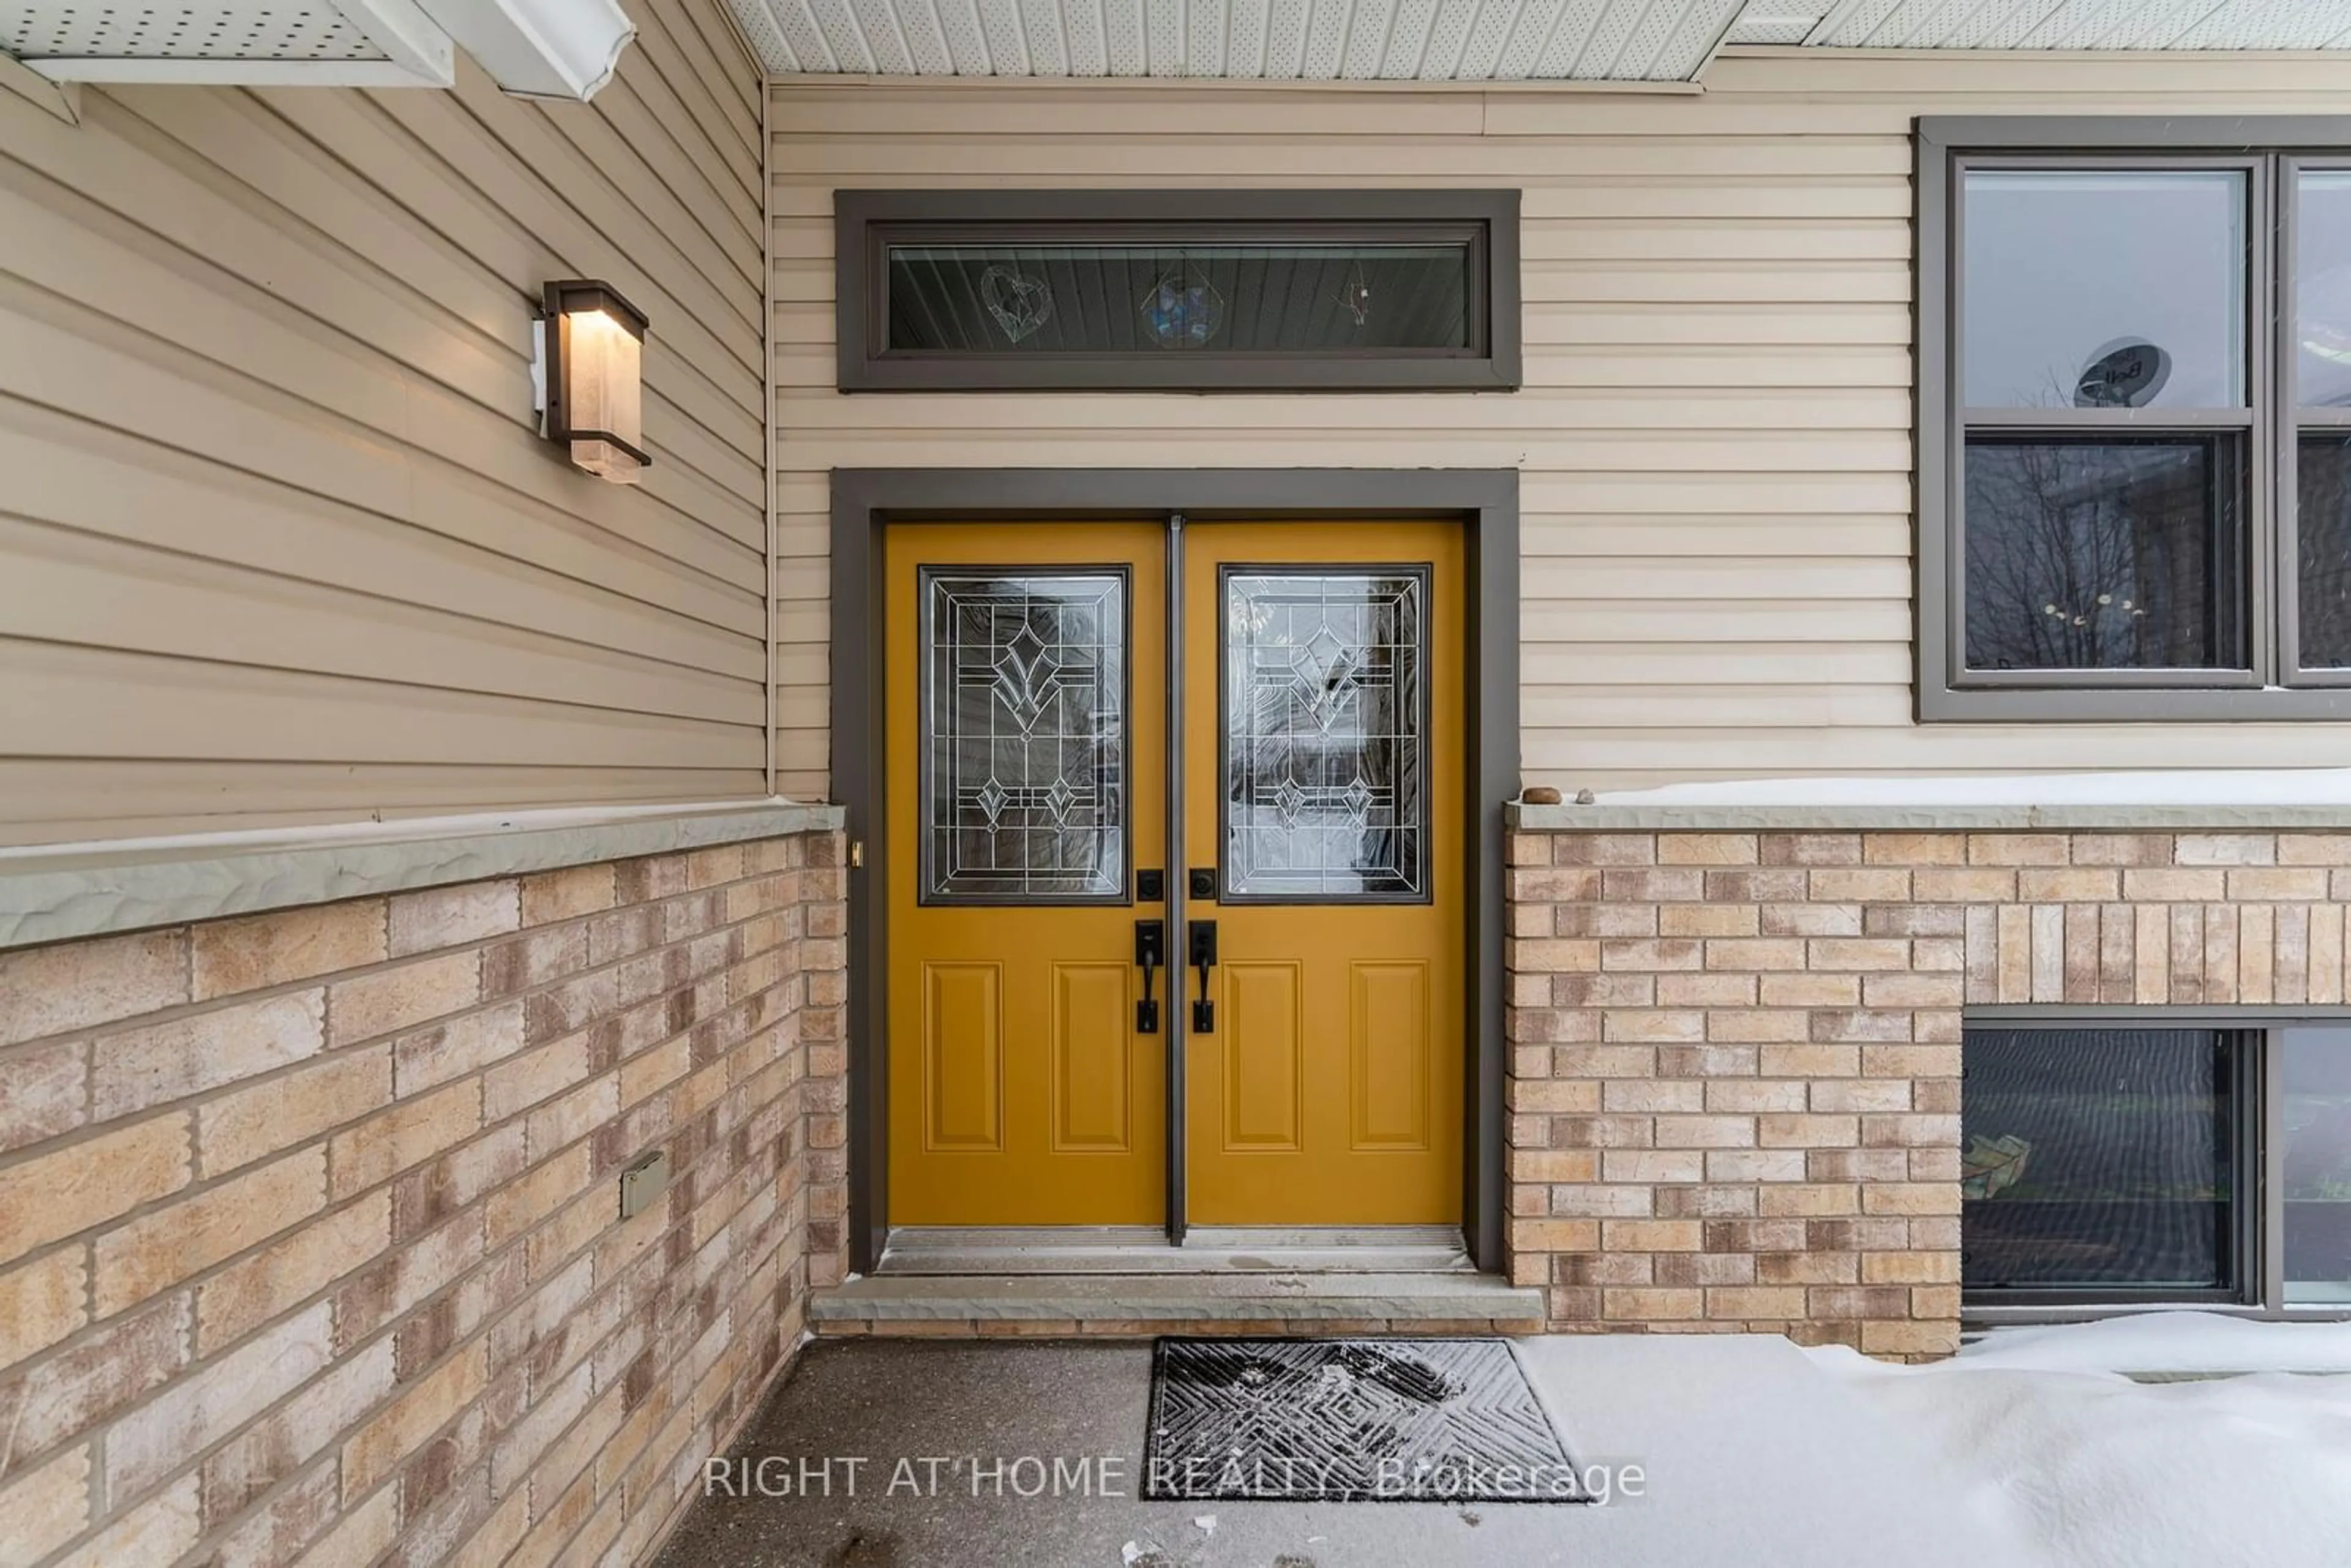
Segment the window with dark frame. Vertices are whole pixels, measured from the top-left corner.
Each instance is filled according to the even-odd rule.
[[[1347,191],[837,192],[839,382],[842,390],[1501,390],[1518,385],[1520,363],[1517,190]]]
[[[2272,1315],[2351,1309],[2351,1022],[2141,1020],[1972,1022],[1962,1043],[1961,1285],[1970,1310],[2198,1303],[2258,1308]]]
[[[2161,1029],[2004,1030],[1970,1028],[1963,1044],[1962,1286],[1976,1292],[2105,1294],[2214,1301],[2240,1300],[2243,1184],[2239,1180],[2241,1051],[2231,1030]]]
[[[1926,720],[2351,718],[2351,121],[1919,121],[1920,717]]]

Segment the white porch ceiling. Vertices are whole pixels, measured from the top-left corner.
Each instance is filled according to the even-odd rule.
[[[1237,78],[1275,79],[1687,79],[1710,55],[1740,9],[1742,0],[728,0],[771,69],[783,72],[941,76]]]
[[[2285,50],[2351,47],[2351,0],[1750,0],[1727,42],[1839,47],[2028,50]]]
[[[2283,50],[2351,47],[2351,0],[727,0],[768,68],[781,74],[1050,78],[1139,77],[1376,80],[1687,80],[1724,44],[1921,49],[2112,49]]]

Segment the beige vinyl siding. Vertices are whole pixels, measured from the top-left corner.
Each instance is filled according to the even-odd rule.
[[[14,96],[70,122],[78,116],[79,85],[53,83],[10,57],[0,55],[0,95]]]
[[[519,806],[749,797],[763,792],[766,606],[761,77],[713,0],[632,0],[640,36],[591,105],[533,105],[501,95],[465,60],[455,91],[86,87],[75,125],[23,91],[0,92],[0,842],[31,842]],[[644,424],[655,464],[638,490],[579,476],[534,432],[530,329],[541,283],[567,275],[607,277],[650,315]]]
[[[1170,86],[778,86],[774,89],[779,547],[779,764],[787,790],[816,792],[826,780],[826,476],[831,466],[1018,465],[1514,466],[1523,473],[1523,757],[1528,781],[1614,789],[1686,779],[1780,776],[2351,764],[2351,726],[1932,726],[1912,723],[1910,122],[1919,113],[2339,113],[2340,65],[2283,58],[1905,58],[1754,52],[1718,60],[1701,94]],[[836,186],[1445,185],[1519,185],[1524,193],[1526,386],[1517,393],[1307,396],[838,394],[834,391],[831,193]]]

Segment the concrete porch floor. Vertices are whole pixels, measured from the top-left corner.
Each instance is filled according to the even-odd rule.
[[[1869,1411],[1786,1340],[1763,1336],[1605,1336],[1521,1340],[1521,1356],[1578,1465],[1642,1466],[1647,1494],[1595,1507],[1550,1504],[1165,1502],[1138,1500],[1151,1355],[1149,1343],[862,1340],[816,1342],[736,1448],[737,1460],[782,1456],[792,1495],[704,1498],[657,1560],[657,1568],[1315,1568],[1568,1563],[1582,1568],[1845,1568],[1898,1554],[1907,1568],[2017,1567],[2040,1561],[2032,1550],[1962,1508],[1924,1449]],[[925,1473],[925,1455],[994,1458],[1120,1457],[1122,1496],[973,1495],[969,1469],[941,1466],[935,1495]],[[831,1494],[799,1495],[799,1465],[830,1459]],[[899,1459],[914,1460],[897,1491],[890,1488]],[[844,1458],[862,1458],[851,1495]]]

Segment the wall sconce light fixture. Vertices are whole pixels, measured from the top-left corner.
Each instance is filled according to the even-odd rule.
[[[536,326],[540,362],[535,368],[545,437],[568,447],[570,462],[585,472],[615,483],[637,484],[652,460],[643,448],[642,354],[648,319],[609,284],[593,280],[560,280],[544,285],[544,319]]]

